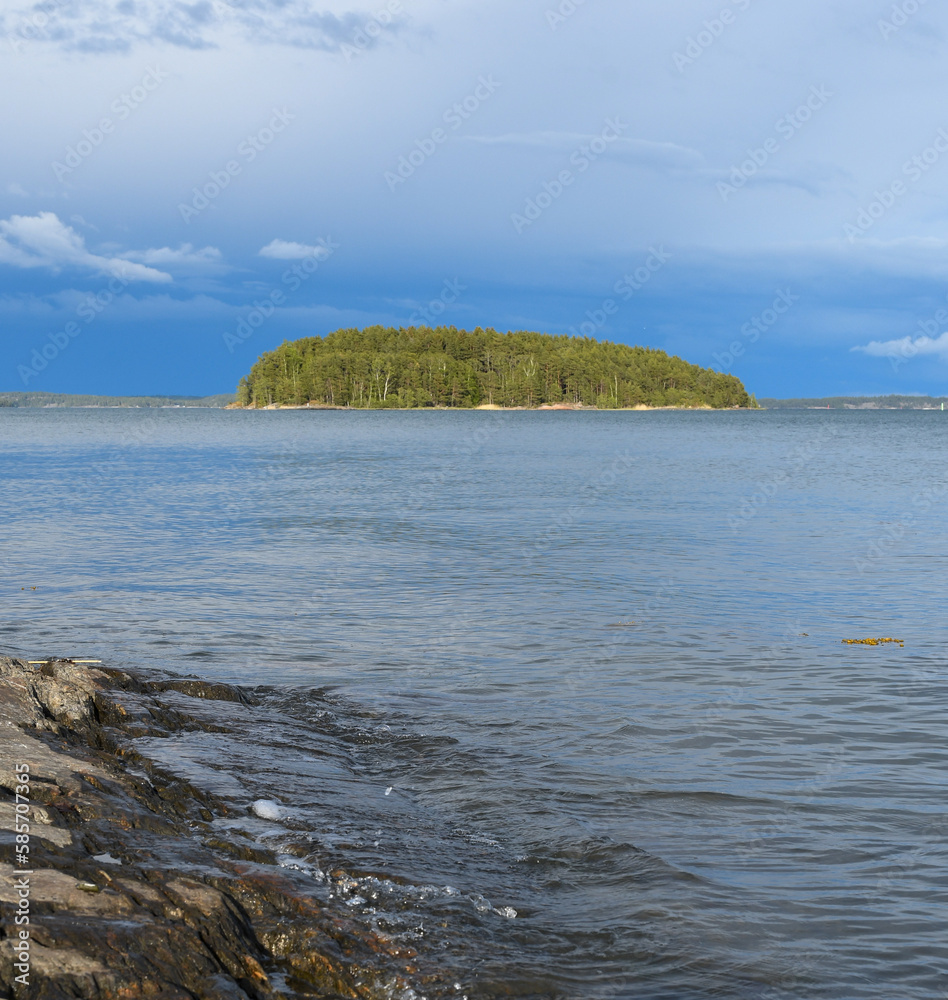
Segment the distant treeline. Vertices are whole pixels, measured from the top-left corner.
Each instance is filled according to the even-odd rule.
[[[939,409],[943,403],[948,404],[948,397],[893,395],[885,396],[870,396],[782,399],[767,398],[759,401],[761,407],[769,409],[806,409],[810,408],[853,409]]]
[[[108,396],[61,394],[42,392],[10,392],[0,394],[0,406],[5,407],[141,407],[145,408],[182,406],[187,407],[215,407],[222,408],[234,402],[235,397],[231,394],[223,394],[204,397],[180,396]]]
[[[238,403],[252,406],[317,404],[363,408],[474,407],[485,404],[532,407],[543,404],[574,403],[607,408],[666,406],[756,407],[738,378],[696,366],[661,350],[530,332],[506,333],[479,328],[470,333],[451,327],[374,328],[348,329],[286,343],[261,357],[238,386]]]

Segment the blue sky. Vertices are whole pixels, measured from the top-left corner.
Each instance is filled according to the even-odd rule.
[[[778,5],[760,0],[519,0],[374,0],[363,7],[333,0],[46,0],[34,5],[7,0],[0,15],[3,158],[0,199],[0,390],[202,394],[231,390],[259,354],[284,340],[350,326],[436,322],[570,333],[653,346],[738,375],[758,396],[948,392],[948,59],[948,11],[929,0],[804,0]]]

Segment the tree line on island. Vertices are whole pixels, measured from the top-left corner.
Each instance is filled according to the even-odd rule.
[[[503,333],[481,327],[469,332],[450,327],[346,329],[285,343],[260,357],[237,387],[237,404],[252,407],[309,404],[361,408],[475,407],[487,404],[516,408],[565,403],[606,408],[627,408],[641,405],[721,408],[758,406],[736,377],[694,365],[660,350],[593,340],[528,332]]]

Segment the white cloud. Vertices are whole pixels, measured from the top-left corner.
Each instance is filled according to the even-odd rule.
[[[132,263],[120,257],[107,257],[94,254],[86,248],[83,237],[62,222],[54,212],[42,212],[35,216],[12,216],[7,220],[0,220],[0,262],[23,268],[45,267],[55,269],[70,266],[137,281],[158,282],[171,282],[171,275],[139,263]]]
[[[7,193],[15,196],[22,197],[28,196],[28,192],[17,182],[8,182],[6,189]]]
[[[743,187],[751,188],[769,185],[795,188],[815,196],[820,196],[842,187],[844,183],[852,180],[852,174],[830,164],[815,162],[809,162],[795,166],[792,170],[762,168],[752,175],[744,175],[744,180],[735,186],[734,168],[710,168],[697,171],[700,175],[728,185],[731,190],[725,200],[735,197]]]
[[[933,355],[948,360],[948,332],[944,332],[936,338],[921,336],[914,339],[910,336],[886,341],[873,341],[868,344],[851,348],[851,350],[861,352],[874,357],[890,357],[911,358],[921,355]]]
[[[190,243],[184,243],[177,249],[166,247],[149,249],[141,251],[131,251],[119,254],[122,259],[162,268],[172,271],[180,271],[192,273],[224,273],[230,269],[224,264],[221,252],[216,248],[208,246],[196,251]]]
[[[258,255],[279,260],[293,260],[314,257],[320,259],[329,256],[329,251],[323,246],[313,246],[274,238],[269,244],[258,251]]]
[[[174,0],[54,0],[37,15],[37,7],[29,3],[0,16],[0,37],[7,36],[15,48],[35,41],[92,53],[125,52],[140,44],[163,43],[193,50],[215,48],[227,38],[227,28],[236,27],[251,41],[338,52],[345,43],[363,49],[375,48],[383,34],[399,31],[407,21],[386,11],[378,18],[375,6],[368,4],[364,10],[332,13],[321,0],[197,0],[191,4]],[[365,28],[374,20],[378,30]]]
[[[706,166],[706,157],[698,150],[675,143],[623,137],[609,140],[603,153],[596,146],[590,147],[596,159],[603,158],[667,173],[727,182],[732,181],[733,169]],[[483,145],[554,152],[568,157],[602,137],[569,132],[541,131],[495,135],[478,135],[461,137],[462,141]],[[818,196],[847,176],[845,172],[827,164],[807,163],[792,171],[768,169],[760,169],[744,182],[747,186],[774,185],[797,188]]]

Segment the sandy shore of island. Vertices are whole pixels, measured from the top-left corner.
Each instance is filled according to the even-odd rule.
[[[441,406],[402,408],[390,408],[386,407],[372,408],[335,406],[324,404],[271,404],[263,407],[245,406],[238,404],[230,404],[225,409],[247,411],[306,410],[357,412],[465,412],[488,411],[513,412],[542,412],[561,411],[610,413],[611,412],[677,411],[686,412],[729,412],[735,410],[752,410],[747,407],[736,407],[716,408],[706,404],[691,407],[673,406],[652,406],[641,404],[632,407],[602,408],[590,405],[558,403],[560,404],[545,404],[535,407],[518,406],[514,407],[505,407],[498,404],[481,404],[476,407],[447,407]]]

